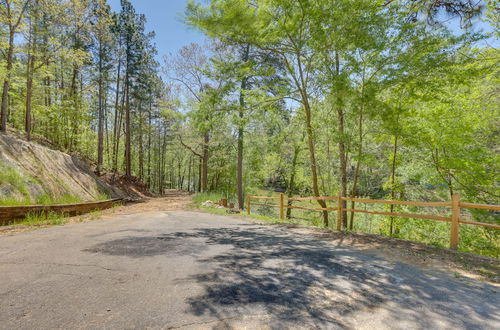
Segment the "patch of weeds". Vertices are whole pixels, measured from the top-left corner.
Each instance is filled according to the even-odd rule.
[[[80,203],[81,199],[77,196],[66,194],[55,198],[45,193],[37,197],[36,204],[40,205],[44,205],[65,204],[71,204]]]
[[[15,167],[0,164],[0,184],[11,185],[24,196],[24,200],[19,202],[23,203],[30,200],[30,196],[28,190],[27,185],[30,181],[30,178],[23,177]],[[3,198],[2,198],[2,201],[8,200]],[[20,205],[26,205],[25,203]]]
[[[102,213],[100,210],[95,210],[88,213],[88,219],[92,220],[96,220],[100,218]]]
[[[54,204],[72,204],[81,203],[82,201],[80,197],[74,195],[66,194],[65,195],[58,197],[53,200]]]
[[[50,211],[51,212],[31,212],[27,214],[24,220],[18,223],[19,224],[27,226],[55,225],[63,225],[65,222],[64,217],[62,214]]]
[[[31,200],[27,199],[19,200],[15,198],[9,197],[4,198],[0,199],[0,206],[20,206],[29,205],[31,204]]]
[[[35,202],[35,204],[40,205],[48,205],[52,203],[52,197],[50,196],[46,193],[42,194],[43,195],[38,196]]]
[[[490,269],[487,269],[483,267],[482,268],[478,268],[477,270],[479,273],[487,278],[493,278],[498,275],[497,274],[496,272]]]
[[[111,199],[109,195],[106,193],[100,193],[98,196],[98,200],[102,201],[105,200],[109,200]]]

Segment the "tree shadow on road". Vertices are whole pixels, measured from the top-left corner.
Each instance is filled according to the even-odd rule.
[[[349,320],[360,312],[377,313],[377,308],[382,306],[391,313],[386,324],[378,324],[383,328],[399,327],[405,323],[420,328],[490,328],[498,319],[497,311],[498,295],[493,287],[485,284],[459,282],[444,274],[425,272],[417,268],[385,260],[354,250],[337,246],[285,231],[258,227],[245,229],[239,228],[201,229],[194,233],[176,233],[171,236],[186,239],[203,237],[208,245],[231,245],[228,251],[199,261],[205,263],[216,264],[215,270],[192,278],[205,287],[205,294],[189,299],[190,312],[196,315],[211,315],[221,320],[235,314],[271,314],[271,328],[318,327],[350,328],[352,324]]]
[[[485,283],[460,280],[452,276],[382,259],[345,246],[340,246],[280,229],[257,226],[234,226],[236,227],[199,229],[189,232],[178,232],[157,237],[131,237],[108,242],[92,251],[116,255],[128,255],[132,257],[143,257],[167,254],[183,255],[188,254],[196,257],[206,271],[180,280],[190,283],[195,282],[203,287],[203,293],[188,299],[189,308],[188,313],[199,316],[208,316],[223,320],[243,315],[266,318],[266,324],[273,328],[344,328],[359,327],[358,322],[374,321],[379,328],[463,328],[486,329],[495,327],[499,321],[498,311],[499,297],[495,287]],[[206,251],[209,246],[217,247],[210,254]]]

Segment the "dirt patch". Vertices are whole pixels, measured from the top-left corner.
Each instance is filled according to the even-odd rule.
[[[173,191],[167,191],[162,197],[156,198],[147,198],[141,201],[122,206],[110,210],[102,211],[102,219],[110,219],[121,215],[125,215],[141,213],[152,213],[168,211],[186,210],[192,200],[191,195],[185,192]]]
[[[158,197],[149,190],[147,186],[140,178],[132,176],[121,176],[110,173],[104,173],[98,177],[103,180],[110,185],[119,189],[127,196],[134,198],[139,198]]]

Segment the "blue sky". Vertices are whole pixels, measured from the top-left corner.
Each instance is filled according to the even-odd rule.
[[[158,52],[158,60],[162,59],[164,55],[175,52],[183,46],[192,42],[203,43],[204,39],[203,34],[187,26],[182,22],[181,17],[185,10],[187,0],[130,0],[138,13],[146,15],[147,23],[147,31],[155,31],[156,35],[155,41]],[[120,11],[120,0],[107,0],[114,12]]]
[[[203,43],[205,39],[203,34],[185,25],[182,21],[181,17],[185,10],[187,0],[130,0],[137,12],[146,15],[148,31],[155,31],[156,35],[155,41],[158,51],[158,59],[161,63],[164,55],[171,53],[175,53],[183,46],[192,42]],[[120,0],[107,0],[114,12],[120,12]],[[453,31],[459,31],[458,20],[452,20],[449,24]],[[488,24],[479,23],[475,29],[480,29],[491,30]],[[494,45],[498,46],[498,40],[490,40]]]

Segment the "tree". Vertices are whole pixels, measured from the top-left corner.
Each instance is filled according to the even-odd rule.
[[[12,75],[13,59],[15,46],[14,41],[15,37],[23,23],[23,18],[31,0],[4,0],[0,2],[0,14],[8,28],[8,46],[6,54],[4,54],[5,58],[5,76],[2,91],[2,96],[0,112],[0,132],[6,134],[7,132],[8,104],[9,91]]]
[[[318,167],[316,161],[316,155],[314,133],[312,125],[312,111],[310,102],[311,84],[310,80],[314,70],[312,63],[314,56],[308,43],[310,39],[310,6],[303,1],[277,1],[257,2],[256,6],[245,1],[220,1],[214,0],[210,8],[203,8],[193,2],[188,3],[188,21],[213,36],[226,40],[239,40],[250,43],[263,50],[271,52],[283,61],[290,82],[296,89],[295,97],[302,105],[305,115],[305,127],[307,134],[311,170],[312,188],[314,196],[320,196],[318,181]],[[324,225],[328,227],[328,211],[323,211]],[[326,203],[322,200],[317,200],[320,206],[326,209]],[[224,15],[219,13],[233,13]]]
[[[96,0],[92,3],[93,19],[93,28],[92,32],[94,40],[93,44],[96,45],[95,50],[95,62],[97,62],[98,106],[98,127],[97,158],[97,172],[99,175],[102,170],[104,159],[104,152],[105,116],[107,100],[108,86],[110,79],[110,71],[112,67],[112,62],[111,51],[114,46],[114,38],[110,27],[114,23],[111,15],[111,11],[109,6],[105,0]]]

